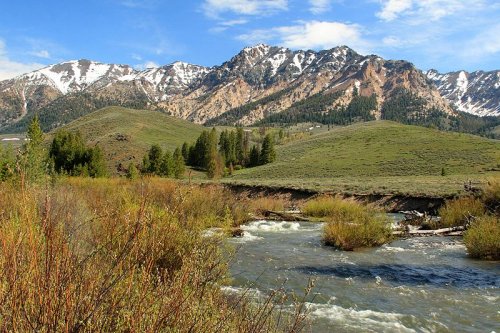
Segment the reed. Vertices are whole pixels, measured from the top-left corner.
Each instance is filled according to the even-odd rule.
[[[277,312],[283,293],[272,293],[264,302],[256,304],[244,296],[233,299],[222,292],[220,286],[228,280],[227,261],[221,252],[225,247],[219,238],[203,237],[201,232],[208,224],[220,225],[238,219],[231,214],[237,203],[233,200],[226,201],[228,193],[220,188],[202,188],[153,179],[133,182],[123,179],[102,179],[62,178],[50,187],[31,187],[21,190],[7,183],[0,183],[0,331],[5,332],[221,332],[258,332],[277,331],[298,332],[305,324],[304,310],[282,317]],[[211,216],[209,224],[206,216]]]

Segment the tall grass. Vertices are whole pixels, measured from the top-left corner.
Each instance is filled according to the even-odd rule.
[[[464,242],[471,257],[486,259],[500,260],[500,219],[496,216],[483,216],[472,223],[471,227],[466,232],[464,235]]]
[[[495,214],[500,215],[500,179],[493,179],[488,181],[483,190],[482,199],[484,201],[485,205],[489,211]]]
[[[351,251],[358,248],[378,246],[388,242],[391,238],[391,231],[390,223],[383,213],[372,207],[364,205],[354,201],[344,200],[338,197],[322,197],[308,202],[305,206],[306,214],[317,217],[325,217],[327,222],[324,228],[323,235],[323,240],[326,245],[334,246],[343,250]]]
[[[448,227],[463,226],[468,224],[474,218],[485,215],[485,208],[483,203],[479,199],[472,197],[461,197],[451,201],[447,201],[444,206],[440,208],[438,213],[441,218],[441,225],[444,227]]]
[[[227,278],[227,262],[221,254],[222,244],[215,238],[202,237],[201,230],[207,226],[227,223],[228,212],[239,209],[222,189],[191,187],[154,179],[145,183],[120,180],[96,180],[75,178],[61,181],[50,188],[31,188],[25,191],[8,184],[0,184],[0,331],[5,332],[234,332],[298,331],[303,327],[304,317],[300,310],[286,320],[277,320],[274,314],[274,301],[282,298],[280,293],[274,293],[263,305],[254,305],[243,297],[231,299],[221,291],[220,287]],[[231,223],[238,219],[229,212]]]

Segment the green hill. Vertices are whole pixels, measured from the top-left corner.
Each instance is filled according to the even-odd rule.
[[[327,190],[358,193],[391,193],[434,194],[439,195],[456,193],[463,188],[464,181],[473,180],[483,180],[489,177],[500,177],[500,141],[487,139],[472,135],[435,130],[421,127],[404,125],[388,121],[373,121],[339,128],[296,142],[277,147],[277,162],[255,168],[242,170],[225,181],[255,185],[264,185],[319,190]],[[444,169],[445,176],[440,176]]]
[[[131,161],[141,162],[143,156],[152,144],[159,144],[162,148],[172,151],[186,142],[194,142],[203,129],[203,127],[190,122],[153,111],[129,109],[120,107],[107,107],[91,113],[72,122],[61,128],[70,131],[79,131],[88,144],[100,146],[104,151],[109,168],[114,172],[120,163],[126,168]]]

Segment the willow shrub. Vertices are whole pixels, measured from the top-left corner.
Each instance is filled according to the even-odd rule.
[[[49,189],[37,188],[22,190],[5,183],[0,184],[0,332],[237,332],[298,331],[303,327],[304,314],[300,309],[285,321],[274,315],[274,301],[283,297],[277,292],[261,305],[254,305],[243,297],[232,299],[222,292],[220,287],[227,279],[227,262],[221,254],[223,244],[216,238],[203,237],[201,231],[207,222],[202,218],[206,213],[224,222],[236,203],[231,201],[221,204],[228,193],[212,188],[206,189],[153,180],[147,183],[108,179],[98,180],[74,178],[61,181]]]
[[[500,219],[496,216],[483,216],[474,221],[464,235],[464,242],[471,257],[485,259],[500,260]]]
[[[344,200],[340,198],[335,197],[320,199],[324,207],[328,207],[327,223],[324,228],[323,236],[323,240],[326,245],[331,245],[343,250],[351,251],[358,248],[379,246],[391,240],[392,231],[390,222],[383,213],[372,207],[364,205],[354,201]]]
[[[485,214],[485,207],[481,200],[473,197],[462,197],[447,202],[440,208],[438,213],[441,218],[441,226],[446,227],[450,227],[463,226],[467,224],[474,218],[482,216]]]

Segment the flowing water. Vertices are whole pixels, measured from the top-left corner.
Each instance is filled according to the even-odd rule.
[[[279,286],[286,280],[285,288],[301,293],[307,285],[310,278],[315,278],[315,286],[307,304],[312,322],[312,332],[500,332],[500,263],[474,260],[467,257],[465,248],[459,237],[427,237],[397,240],[380,248],[351,252],[343,252],[321,245],[322,223],[257,221],[244,226],[245,234],[242,238],[229,240],[237,247],[236,258],[230,269],[233,276],[232,290],[252,290],[259,294],[263,294]]]

